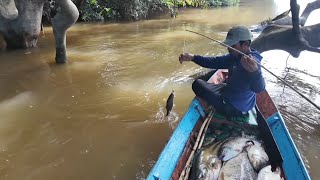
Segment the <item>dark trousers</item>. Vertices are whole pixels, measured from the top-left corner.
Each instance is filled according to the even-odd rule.
[[[192,84],[192,88],[195,94],[199,97],[205,100],[208,104],[213,106],[216,111],[220,114],[224,115],[228,118],[235,116],[243,116],[243,113],[237,109],[229,103],[223,100],[222,93],[224,86],[225,88],[225,84],[216,84],[208,83],[205,81],[200,79],[196,79]]]

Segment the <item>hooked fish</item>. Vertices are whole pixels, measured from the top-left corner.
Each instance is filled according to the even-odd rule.
[[[269,160],[268,156],[265,151],[261,144],[257,142],[255,142],[255,144],[246,148],[248,155],[248,157],[254,169],[258,172],[263,168],[268,165]]]
[[[173,107],[174,93],[174,89],[171,94],[169,96],[167,100],[166,107],[167,112],[166,116],[168,116],[171,111]]]
[[[221,160],[217,157],[217,153],[224,141],[220,141],[210,145],[209,145],[200,149],[196,154],[193,162],[190,176],[190,180],[217,180],[219,175],[219,174],[222,164]]]
[[[269,165],[261,169],[259,173],[258,174],[257,180],[282,180],[285,179],[281,177],[281,171],[279,167],[273,172],[272,173],[271,166],[272,165]]]
[[[249,146],[254,144],[255,143],[251,140],[247,138],[241,137],[231,137],[233,138],[229,138],[227,142],[222,145],[218,152],[218,157],[223,161],[227,161],[235,157],[241,153],[242,153],[245,147]]]
[[[217,179],[222,180],[254,180],[257,178],[257,174],[253,168],[249,160],[246,152],[242,152],[242,153],[226,162],[222,167],[220,171],[219,178]]]

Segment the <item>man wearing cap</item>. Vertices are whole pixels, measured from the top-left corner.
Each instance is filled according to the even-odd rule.
[[[216,85],[208,83],[200,79],[195,80],[192,86],[194,93],[207,103],[215,108],[217,112],[227,116],[227,117],[234,116],[246,116],[248,111],[254,107],[256,103],[256,94],[265,90],[265,82],[261,72],[260,66],[251,59],[253,59],[260,63],[262,56],[256,51],[250,48],[252,35],[249,29],[244,26],[236,26],[229,29],[226,39],[222,42],[250,56],[252,58],[248,58],[228,47],[228,54],[222,56],[210,57],[206,57],[198,55],[194,55],[189,53],[184,53],[179,56],[180,64],[184,61],[192,61],[201,66],[206,68],[219,69],[229,69],[229,76],[226,82],[226,86],[221,90],[221,84],[218,88]]]

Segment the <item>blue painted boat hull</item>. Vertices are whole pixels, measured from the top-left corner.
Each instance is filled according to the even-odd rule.
[[[310,178],[300,155],[287,129],[283,119],[278,111],[274,115],[267,119],[268,124],[271,129],[273,136],[279,148],[279,150],[283,159],[283,161],[282,168],[283,168],[286,179],[291,180],[309,180]]]
[[[188,110],[184,116],[175,130],[167,144],[161,153],[157,162],[149,174],[147,178],[149,180],[153,180],[162,179],[160,180],[170,179],[183,152],[185,148],[187,142],[193,130],[201,115],[201,113],[204,114],[204,112],[199,102],[195,98],[191,103]]]

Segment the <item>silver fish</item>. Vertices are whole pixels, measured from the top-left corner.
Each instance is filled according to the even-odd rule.
[[[235,157],[241,153],[244,149],[246,146],[253,145],[254,143],[253,141],[247,138],[241,137],[232,137],[234,138],[230,138],[227,142],[223,144],[218,153],[218,157],[223,161],[227,161]]]
[[[210,156],[204,157],[204,152],[202,151],[198,159],[199,159],[197,170],[195,174],[191,175],[190,180],[217,180],[219,175],[219,174],[222,164],[218,157],[211,155],[213,156]]]
[[[221,160],[217,157],[217,153],[221,146],[225,141],[219,141],[207,146],[200,149],[195,156],[192,166],[190,177],[189,179],[192,180],[217,180],[219,175],[219,174],[222,164]]]
[[[219,178],[217,179],[222,180],[254,180],[257,178],[257,174],[253,168],[249,160],[246,152],[242,152],[242,153],[226,162],[225,162],[220,171]]]
[[[282,180],[285,179],[280,176],[281,175],[281,171],[279,167],[273,172],[271,170],[271,165],[269,165],[261,169],[259,173],[258,174],[257,180]]]
[[[268,165],[269,160],[268,156],[265,151],[261,144],[255,141],[255,144],[246,148],[248,155],[248,157],[254,169],[258,172],[263,168]]]

